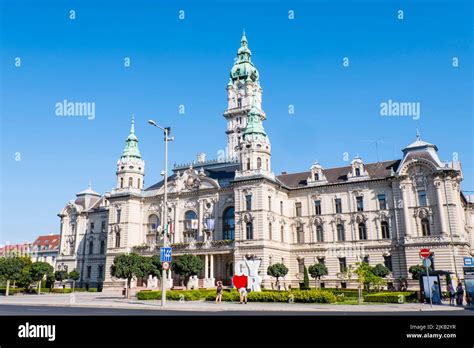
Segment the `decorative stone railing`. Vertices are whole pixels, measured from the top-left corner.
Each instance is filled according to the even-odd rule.
[[[171,246],[174,251],[183,251],[190,250],[188,251],[199,250],[229,250],[234,248],[234,240],[209,240],[205,242],[198,242],[182,243],[172,243]],[[164,245],[161,243],[152,245],[144,244],[132,247],[132,252],[143,254],[147,254],[159,252],[160,248]]]

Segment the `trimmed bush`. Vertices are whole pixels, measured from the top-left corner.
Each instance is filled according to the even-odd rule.
[[[336,296],[330,292],[315,290],[296,290],[292,291],[276,291],[250,292],[248,295],[248,302],[289,302],[291,298],[294,302],[307,303],[332,303],[336,302]],[[201,300],[214,301],[216,296],[215,290],[203,290],[175,291],[167,291],[167,299],[172,300],[181,300],[183,297],[185,301],[192,301]],[[137,299],[142,300],[156,300],[161,299],[161,291],[140,291],[137,295]],[[234,289],[227,289],[223,291],[222,301],[232,302],[236,302],[240,300],[240,297],[238,291]]]
[[[12,295],[17,294],[23,292],[24,292],[24,288],[12,288],[10,287],[9,291],[9,295]],[[0,294],[5,295],[6,291],[6,288],[0,288]]]
[[[96,288],[90,288],[86,291],[91,292],[98,292],[98,289]]]
[[[41,288],[41,294],[45,293],[49,293],[51,289],[49,288]],[[35,294],[39,293],[38,292],[36,287],[31,289],[31,293]]]
[[[72,289],[70,288],[63,288],[65,289],[59,288],[53,288],[52,290],[51,288],[51,293],[71,293],[72,291]]]
[[[383,292],[379,293],[364,295],[364,302],[369,302],[390,303],[397,303],[413,302],[417,302],[416,292]],[[403,300],[403,302],[398,301]]]

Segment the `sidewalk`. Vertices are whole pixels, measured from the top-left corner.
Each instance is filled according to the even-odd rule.
[[[0,297],[0,304],[5,305],[53,306],[66,307],[118,308],[126,309],[171,310],[193,311],[202,314],[209,312],[230,311],[269,312],[295,311],[314,312],[315,315],[319,311],[344,312],[391,312],[395,314],[400,311],[409,312],[432,311],[464,311],[465,307],[457,307],[445,305],[436,305],[431,308],[429,305],[416,303],[396,304],[365,304],[357,305],[282,303],[252,303],[244,304],[224,302],[217,304],[213,302],[199,301],[168,301],[165,309],[161,308],[161,301],[157,300],[149,300],[125,299],[118,295],[111,293],[76,293],[72,294],[21,295],[5,297],[5,296]]]

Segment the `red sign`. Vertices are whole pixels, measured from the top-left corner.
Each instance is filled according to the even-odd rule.
[[[169,270],[170,266],[169,262],[163,262],[162,264],[163,270]]]
[[[426,248],[422,248],[421,250],[420,248],[420,254],[419,252],[421,258],[427,259],[430,255],[430,249]]]
[[[234,275],[232,280],[234,285],[237,289],[244,288],[248,287],[247,286],[248,281],[248,277],[244,275],[237,276],[239,275]]]

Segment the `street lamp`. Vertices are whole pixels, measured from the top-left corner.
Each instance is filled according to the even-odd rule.
[[[148,120],[148,123],[153,126],[160,129],[164,132],[165,151],[164,168],[164,187],[163,210],[162,219],[163,243],[163,247],[167,247],[168,242],[167,237],[166,231],[167,213],[167,188],[168,166],[168,142],[173,140],[173,137],[169,137],[171,129],[170,127],[162,127],[157,124],[154,120]],[[165,307],[166,301],[166,288],[165,284],[166,274],[166,270],[162,269],[162,279],[161,283],[162,293],[161,305]]]

